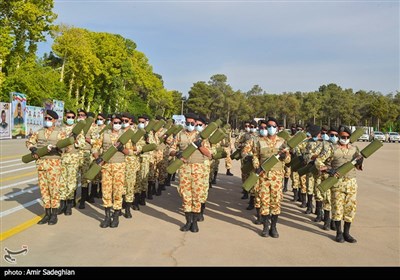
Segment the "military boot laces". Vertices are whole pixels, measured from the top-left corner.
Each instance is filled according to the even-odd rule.
[[[317,215],[315,219],[314,218],[314,222],[321,222],[322,220],[322,214],[323,216],[322,209],[322,201],[316,201],[316,213]]]
[[[101,222],[100,227],[102,228],[106,228],[110,226],[111,222],[111,209],[112,208],[108,207],[106,208],[105,209],[105,219]]]
[[[269,233],[270,236],[274,238],[278,238],[279,236],[278,232],[276,227],[278,219],[278,215],[272,215],[271,218],[271,227]]]
[[[51,214],[50,218],[48,222],[48,225],[53,225],[57,224],[58,219],[57,216],[58,208],[52,208],[51,210]]]
[[[331,222],[330,215],[330,211],[324,210],[324,221],[323,230],[329,231]]]
[[[126,202],[125,209],[124,217],[128,219],[132,218],[132,214],[131,214],[130,210],[132,203],[130,202]]]
[[[70,199],[66,201],[66,206],[65,215],[67,216],[72,215],[73,200],[71,199]]]
[[[181,231],[185,231],[185,232],[190,230],[192,222],[193,217],[192,212],[185,212],[186,224],[180,228]]]
[[[60,200],[60,207],[58,208],[57,215],[61,215],[61,214],[65,213],[66,209],[66,200]]]
[[[192,223],[190,227],[190,231],[194,233],[198,232],[199,230],[197,221],[198,221],[200,213],[192,213],[193,217],[193,219]]]
[[[119,223],[119,218],[121,211],[122,210],[114,210],[114,213],[112,221],[110,225],[111,228],[114,228],[118,227]]]
[[[45,214],[43,218],[39,221],[38,221],[37,225],[38,223],[39,225],[48,223],[49,220],[51,215],[51,208],[45,208]]]
[[[343,236],[345,241],[351,243],[355,243],[358,241],[353,237],[351,236],[349,232],[350,230],[351,223],[347,222],[345,222],[344,225],[344,232]]]
[[[263,229],[261,233],[259,234],[263,237],[268,237],[269,235],[269,219],[268,215],[261,215],[261,222],[263,225]]]
[[[343,243],[345,241],[343,235],[343,233],[341,227],[341,221],[335,221],[336,231],[336,236],[335,238],[336,242]]]

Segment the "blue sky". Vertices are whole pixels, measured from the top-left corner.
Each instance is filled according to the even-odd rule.
[[[63,23],[92,30],[120,34],[136,42],[138,50],[146,54],[155,72],[163,76],[165,87],[170,90],[176,89],[186,95],[196,81],[208,81],[213,74],[225,74],[234,90],[249,91],[256,83],[269,93],[277,93],[299,91],[315,91],[322,84],[335,83],[344,88],[352,88],[355,92],[360,89],[378,91],[386,94],[400,90],[399,55],[399,1],[182,1],[111,1],[55,0],[55,11],[58,15],[57,23]],[[51,42],[40,44],[40,52],[49,51]]]

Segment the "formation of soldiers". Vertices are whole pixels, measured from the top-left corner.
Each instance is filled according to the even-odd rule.
[[[53,225],[57,223],[57,214],[71,215],[76,199],[78,186],[82,190],[78,208],[85,209],[85,202],[95,203],[94,197],[102,198],[105,214],[100,228],[118,227],[121,214],[128,219],[132,218],[131,209],[138,210],[155,196],[160,196],[176,175],[167,173],[167,168],[173,160],[183,161],[178,171],[179,179],[178,192],[182,199],[182,205],[186,222],[179,230],[199,232],[198,222],[203,222],[209,188],[216,183],[220,158],[225,158],[226,175],[231,176],[232,132],[228,124],[223,128],[227,135],[220,141],[211,141],[202,134],[210,123],[205,117],[190,113],[185,115],[186,121],[183,129],[168,134],[168,120],[158,116],[155,122],[161,124],[149,130],[151,120],[145,114],[136,118],[129,113],[107,115],[100,113],[96,116],[80,108],[77,113],[67,109],[63,126],[56,127],[57,113],[49,109],[45,113],[44,128],[35,133],[27,140],[26,145],[36,161],[39,185],[46,215],[37,223]],[[249,199],[248,210],[256,209],[257,218],[253,223],[263,225],[261,236],[280,237],[277,228],[278,218],[281,212],[281,202],[290,177],[295,202],[300,201],[307,215],[313,212],[313,198],[315,198],[315,222],[324,222],[323,230],[337,230],[336,242],[357,242],[350,234],[350,226],[355,217],[357,185],[354,170],[341,177],[336,185],[323,194],[316,186],[330,176],[338,176],[336,169],[346,161],[357,160],[356,168],[362,170],[362,158],[357,147],[348,142],[352,131],[345,126],[333,127],[310,125],[306,128],[308,138],[294,148],[289,148],[286,140],[277,134],[283,128],[275,118],[269,118],[258,123],[254,121],[245,122],[243,129],[236,137],[234,146],[240,154],[242,182],[246,181],[252,171],[259,173],[257,184],[248,192],[244,189],[242,199]],[[280,162],[264,173],[261,165],[274,154]],[[304,166],[315,166],[304,174],[300,170],[291,168],[294,162],[299,162]],[[144,135],[135,141],[131,138],[127,141],[120,140],[129,132],[133,134],[141,131]],[[89,122],[89,128],[78,133],[73,130],[82,121]],[[58,141],[72,137],[72,144],[58,149]],[[88,180],[91,167],[98,165],[101,172]],[[305,128],[300,125],[292,125],[291,130],[292,137]],[[40,157],[37,150],[47,146],[47,153]],[[107,153],[114,149],[114,153],[106,161]],[[185,154],[189,147],[195,150],[189,155]],[[226,156],[218,156],[222,149]],[[344,219],[344,231],[341,223]]]

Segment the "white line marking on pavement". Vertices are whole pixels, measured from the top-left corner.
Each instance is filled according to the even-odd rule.
[[[9,188],[23,184],[31,182],[37,181],[37,178],[32,178],[34,179],[30,179],[28,180],[22,181],[8,185],[4,186],[1,186],[0,189],[1,190]]]
[[[34,168],[37,166],[29,166],[27,167],[21,168],[8,171],[2,172],[1,171],[0,175],[4,175],[5,174],[14,172],[27,169]]]
[[[9,194],[4,195],[0,197],[0,201],[4,201],[3,200],[12,198],[20,195],[26,193],[31,193],[35,190],[40,188],[38,186],[34,186],[34,187],[29,188],[21,190],[21,191],[16,192]]]
[[[1,161],[0,164],[4,164],[7,163],[20,161],[22,164],[22,160],[20,159],[13,159],[15,160]]]
[[[4,211],[2,212],[0,212],[0,218],[1,218],[13,213],[28,207],[41,202],[41,198],[39,198],[34,200],[18,206]]]
[[[19,164],[15,164],[4,166],[0,166],[0,169],[3,169],[15,166],[26,166],[29,164],[21,163],[17,163]],[[30,164],[29,166],[31,166]]]

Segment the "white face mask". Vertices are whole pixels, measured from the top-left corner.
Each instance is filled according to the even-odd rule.
[[[115,131],[119,131],[121,129],[122,125],[120,124],[113,124],[113,128]]]
[[[84,118],[78,118],[77,121],[79,122],[85,120]]]
[[[111,123],[111,120],[107,120],[106,123],[107,125]]]
[[[74,119],[67,119],[66,122],[68,125],[73,125],[74,123]]]
[[[190,125],[185,127],[187,128],[186,129],[190,132],[194,131],[195,127],[195,126]]]
[[[128,123],[123,123],[122,126],[122,128],[126,128],[130,126],[130,124]]]
[[[322,134],[322,139],[326,141],[329,141],[330,138],[329,138],[328,134]]]
[[[44,124],[45,127],[49,128],[53,126],[53,122],[51,121],[45,121]]]
[[[261,136],[267,136],[268,135],[268,131],[265,129],[260,129],[259,132]]]
[[[195,127],[198,132],[202,132],[204,128],[204,124],[203,126],[197,126]]]
[[[139,129],[144,129],[145,128],[145,124],[143,123],[139,123],[138,126]]]
[[[269,136],[270,135],[271,136],[276,134],[277,130],[277,128],[275,127],[271,127],[273,126],[267,128]]]
[[[104,121],[102,120],[97,120],[97,125],[101,126],[102,125],[104,124]]]
[[[245,127],[245,131],[248,132],[250,132],[250,128],[249,127]]]
[[[336,144],[338,141],[338,137],[334,136],[332,136],[331,138],[330,136],[330,141],[334,144]]]
[[[257,129],[255,128],[250,128],[250,132],[253,133],[257,132]]]
[[[339,141],[342,145],[346,145],[349,144],[350,140],[351,139],[340,139]]]

